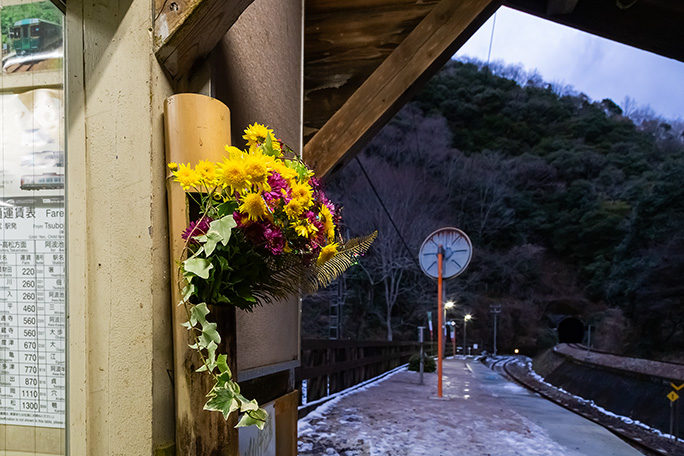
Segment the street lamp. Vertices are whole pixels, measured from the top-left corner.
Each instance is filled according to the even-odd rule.
[[[447,311],[448,309],[452,309],[455,305],[455,302],[452,300],[448,300],[450,301],[445,302],[444,307],[444,321],[446,325],[446,319]]]
[[[466,336],[467,322],[472,318],[472,314],[466,314],[464,317],[463,345],[463,349],[464,357],[465,359],[467,346],[466,343]]]

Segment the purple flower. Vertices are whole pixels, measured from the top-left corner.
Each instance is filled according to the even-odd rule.
[[[282,231],[278,228],[269,223],[269,224],[264,226],[263,233],[266,243],[266,247],[272,254],[277,255],[282,254],[284,250],[285,244],[285,238]]]
[[[304,217],[308,220],[309,223],[313,223],[317,219],[316,214],[312,211],[308,210],[310,211],[308,211],[304,213]]]
[[[268,178],[267,181],[268,185],[272,188],[270,192],[264,192],[262,195],[266,203],[270,203],[275,200],[282,198],[288,194],[289,187],[286,180],[277,172],[273,172]]]
[[[183,231],[182,235],[182,239],[194,244],[199,244],[194,238],[201,235],[206,234],[210,227],[210,223],[214,220],[210,217],[204,216],[198,220],[191,222],[187,228]]]
[[[277,227],[267,220],[262,220],[257,222],[252,223],[248,226],[242,225],[243,231],[248,239],[255,245],[263,245],[268,251],[274,255],[282,254],[284,251],[286,241],[283,233],[280,228]]]
[[[309,184],[313,190],[313,199],[318,202],[322,204],[327,204],[328,201],[323,191],[319,180],[315,177],[311,177],[309,180]]]

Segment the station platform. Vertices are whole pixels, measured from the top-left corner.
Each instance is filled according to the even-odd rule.
[[[437,373],[424,373],[424,384],[419,384],[419,373],[400,370],[379,381],[341,395],[324,404],[299,421],[298,455],[380,456],[461,455],[470,456],[637,456],[642,454],[604,428],[542,398],[511,382],[474,359],[445,359],[443,366],[443,398],[437,398]]]

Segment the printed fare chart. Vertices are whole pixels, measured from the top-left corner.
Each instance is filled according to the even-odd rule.
[[[15,205],[4,203],[0,208],[2,228],[0,246],[0,423],[5,424],[65,428],[65,328],[65,250],[64,207],[58,204],[36,205],[40,198],[31,198],[22,205],[14,200]]]

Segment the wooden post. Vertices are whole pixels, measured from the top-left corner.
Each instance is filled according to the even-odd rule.
[[[187,227],[189,219],[188,197],[178,183],[173,182],[169,172],[167,179],[167,186],[173,317],[174,375],[176,410],[176,454],[187,456],[238,455],[238,434],[234,426],[238,421],[235,413],[226,422],[221,413],[204,411],[205,395],[213,385],[211,376],[193,372],[202,365],[196,353],[187,346],[190,342],[188,331],[180,325],[188,319],[185,308],[177,305],[181,300],[178,284],[179,276],[177,262],[183,250],[182,231]],[[164,105],[165,118],[166,158],[168,162],[197,164],[200,159],[218,161],[223,157],[224,145],[230,144],[230,113],[228,108],[218,100],[200,94],[178,94],[168,98]],[[209,319],[217,323],[222,339],[219,351],[228,355],[229,366],[235,376],[236,371],[235,334],[235,308],[210,306]]]

